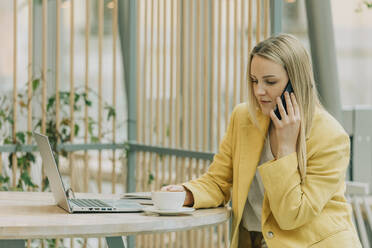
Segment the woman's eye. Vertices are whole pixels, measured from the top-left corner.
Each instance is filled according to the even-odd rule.
[[[272,85],[276,83],[276,81],[268,81],[265,83]]]
[[[258,81],[256,80],[251,79],[251,82],[256,84]]]

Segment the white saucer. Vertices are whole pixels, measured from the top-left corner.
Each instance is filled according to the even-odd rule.
[[[176,210],[161,210],[153,206],[148,206],[150,207],[146,207],[142,210],[146,212],[157,213],[161,215],[171,215],[186,214],[190,213],[196,210],[194,208],[184,207],[181,208]]]

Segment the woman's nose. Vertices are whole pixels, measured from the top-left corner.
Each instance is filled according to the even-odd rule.
[[[258,83],[256,87],[256,93],[259,95],[264,95],[266,90],[265,89],[263,85],[263,84]]]

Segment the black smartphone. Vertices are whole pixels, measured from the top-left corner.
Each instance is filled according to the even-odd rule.
[[[288,114],[287,110],[285,97],[284,93],[287,91],[289,94],[293,92],[294,92],[290,81],[289,80],[286,86],[281,95],[281,100],[284,108],[287,114]],[[281,117],[280,112],[277,104],[276,107],[276,108],[274,112],[278,118],[280,121],[281,119]]]

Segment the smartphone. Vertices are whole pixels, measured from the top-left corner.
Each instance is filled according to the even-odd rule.
[[[288,114],[287,110],[285,97],[284,93],[287,91],[289,94],[293,92],[294,92],[290,81],[289,80],[286,86],[281,95],[281,100],[284,108],[287,114]],[[280,121],[281,119],[281,117],[280,112],[277,104],[276,107],[276,108],[274,112],[278,118]]]

